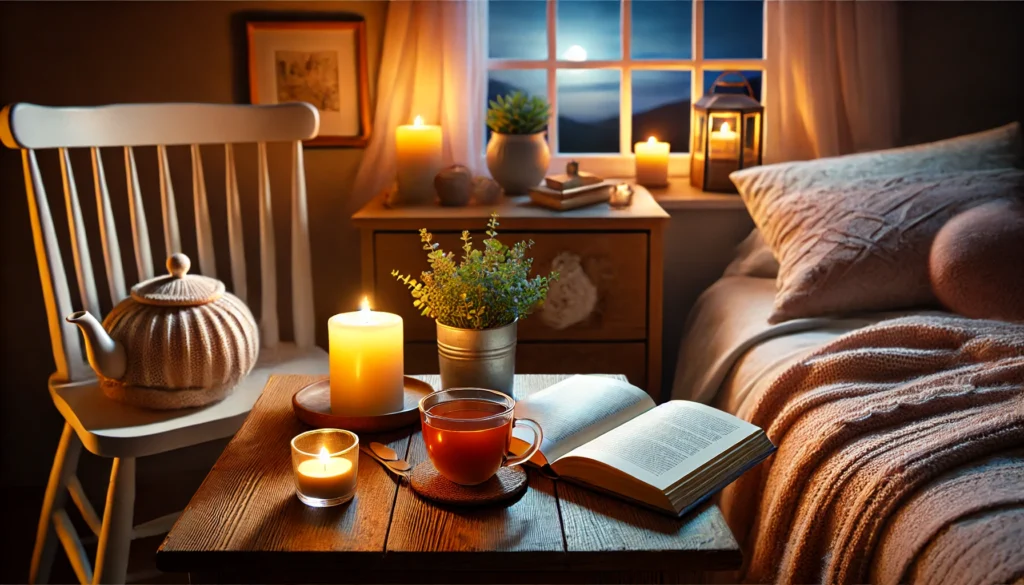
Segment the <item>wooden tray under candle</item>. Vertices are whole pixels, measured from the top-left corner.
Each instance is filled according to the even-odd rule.
[[[404,406],[402,410],[381,415],[371,416],[350,416],[336,415],[331,412],[330,393],[330,384],[328,379],[320,380],[304,387],[294,394],[292,400],[293,409],[298,419],[307,424],[317,428],[337,428],[357,432],[382,432],[396,429],[414,424],[419,421],[418,406],[420,399],[434,391],[429,384],[413,377],[404,376]]]

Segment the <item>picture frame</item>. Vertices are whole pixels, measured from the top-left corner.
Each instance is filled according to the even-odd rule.
[[[369,141],[371,125],[366,42],[366,25],[364,21],[317,21],[313,22],[247,22],[247,30],[250,101],[254,104],[272,104],[293,101],[305,101],[314,105],[320,113],[319,136],[303,143],[310,146],[365,146]]]

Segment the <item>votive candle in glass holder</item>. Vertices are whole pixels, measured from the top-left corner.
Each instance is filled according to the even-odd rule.
[[[339,505],[352,499],[355,494],[357,483],[359,444],[358,436],[349,431],[337,429],[319,429],[306,432],[294,437],[291,442],[292,462],[297,497],[305,504],[315,507],[327,507]]]
[[[610,207],[618,209],[622,209],[630,206],[632,202],[634,191],[632,186],[626,183],[620,183],[611,188],[609,203]]]

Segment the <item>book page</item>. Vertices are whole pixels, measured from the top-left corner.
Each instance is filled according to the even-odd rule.
[[[544,435],[540,450],[545,461],[551,463],[570,451],[654,407],[654,402],[645,392],[623,381],[605,377],[578,375],[574,376],[519,401],[516,406],[515,417],[533,419],[541,426]],[[514,442],[512,450],[520,454],[533,439],[531,430],[517,427],[513,432]]]
[[[605,463],[661,490],[667,490],[673,483],[693,472],[742,440],[759,431],[756,426],[711,407],[687,401],[673,401],[661,405],[613,429],[571,452],[566,456],[590,458]]]

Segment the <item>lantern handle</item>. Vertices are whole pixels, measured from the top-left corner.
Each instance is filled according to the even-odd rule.
[[[742,72],[735,70],[728,70],[720,74],[712,85],[710,91],[711,94],[715,94],[715,87],[741,87],[745,88],[748,94],[752,99],[756,99],[752,87]],[[724,81],[725,77],[733,74],[737,75],[743,80],[742,82],[734,81]]]

